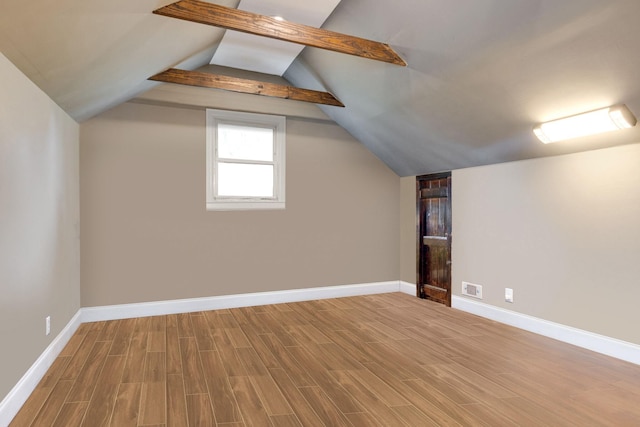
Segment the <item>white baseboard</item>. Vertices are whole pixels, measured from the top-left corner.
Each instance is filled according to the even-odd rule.
[[[399,282],[400,292],[410,295],[415,296],[416,296],[417,287],[416,284],[408,283],[410,282],[401,281]]]
[[[394,292],[400,292],[400,285],[398,281],[372,283],[277,291],[198,298],[128,304],[82,308],[82,322],[90,322],[162,315],[191,312],[243,307],[323,299]]]
[[[452,308],[467,312],[545,336],[616,358],[640,365],[640,345],[635,344],[586,331],[497,307],[462,297],[452,295]]]
[[[39,383],[55,360],[78,328],[81,323],[81,311],[78,311],[65,327],[53,340],[18,382],[0,403],[0,427],[7,427]]]

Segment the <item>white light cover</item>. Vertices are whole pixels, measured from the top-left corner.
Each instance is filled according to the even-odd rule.
[[[612,131],[635,126],[636,120],[632,113],[623,105],[617,105],[573,116],[544,123],[534,127],[534,134],[544,143],[548,143],[590,135]]]

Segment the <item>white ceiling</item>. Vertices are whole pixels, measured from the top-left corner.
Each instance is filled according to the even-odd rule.
[[[347,130],[401,176],[410,175],[595,149],[621,144],[640,143],[640,128],[576,140],[567,144],[541,144],[532,133],[534,123],[623,102],[640,117],[639,0],[341,0],[322,28],[388,43],[408,62],[407,68],[312,48],[304,48],[282,76],[293,85],[332,92],[345,104],[345,108],[321,107],[324,113]],[[151,14],[153,10],[168,4],[171,0],[2,0],[0,19],[0,51],[79,122],[159,86],[146,78],[171,67],[194,69],[208,64],[225,33],[222,29]],[[216,98],[222,91],[203,89],[202,99]],[[218,4],[236,8],[238,0],[210,0]],[[299,1],[286,7],[305,7],[314,2]]]
[[[235,31],[226,31],[209,64],[211,64],[282,76],[305,46],[253,35]],[[241,0],[238,9],[262,15],[274,17],[281,17],[288,21],[319,28],[333,11],[341,0],[316,0],[312,2],[291,0]]]

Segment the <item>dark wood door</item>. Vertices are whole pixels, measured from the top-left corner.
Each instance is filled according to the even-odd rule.
[[[432,300],[450,306],[451,300],[451,173],[426,175],[417,177],[416,185],[417,191],[418,237],[418,252],[417,293],[418,297]]]

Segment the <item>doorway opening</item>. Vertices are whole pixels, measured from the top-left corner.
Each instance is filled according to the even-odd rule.
[[[451,172],[423,175],[416,178],[418,224],[417,229],[417,296],[451,306]]]

